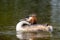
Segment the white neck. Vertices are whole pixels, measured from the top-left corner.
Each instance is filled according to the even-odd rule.
[[[30,23],[26,21],[23,21],[19,22],[16,26],[16,31],[23,30],[23,29],[22,25],[25,24],[30,25]]]

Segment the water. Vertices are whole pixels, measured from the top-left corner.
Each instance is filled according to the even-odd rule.
[[[16,36],[15,26],[0,26],[0,40],[18,40],[18,38]],[[31,33],[25,33],[23,34],[25,36],[25,39],[27,37],[27,38],[35,37],[35,39],[41,39],[44,40],[44,39],[46,40],[47,39],[50,40],[49,34],[45,32],[45,33],[44,32],[41,33],[41,32],[40,33],[37,32],[36,34],[35,32],[31,32]],[[2,30],[1,28],[3,28]],[[43,38],[45,38],[43,39]],[[19,34],[20,35],[20,34]],[[36,36],[35,36],[36,35]]]
[[[60,0],[52,0],[51,3],[52,10],[51,11],[52,15],[51,13],[51,18],[52,24],[54,25],[54,29],[53,36],[54,34],[53,40],[60,40],[60,34],[59,36],[60,32],[60,10],[59,12],[60,8]]]
[[[40,33],[38,32],[37,33],[27,33],[27,36],[30,37],[31,36],[34,37],[34,35],[37,35],[37,37],[34,40],[60,40],[60,27],[59,26],[54,26],[54,30],[53,33],[51,34],[52,35],[50,38],[49,34],[46,33],[46,32],[40,32]],[[15,26],[0,26],[0,40],[20,40],[16,36]],[[58,28],[57,28],[58,27]],[[2,29],[1,29],[2,28]],[[29,35],[30,35],[30,36]],[[32,36],[33,35],[33,36]]]
[[[24,3],[21,3],[22,4],[22,6],[20,5],[19,0],[11,0],[12,1],[2,0],[0,2],[1,5],[0,5],[0,40],[20,40],[16,37],[16,31],[15,31],[16,26],[10,26],[10,25],[16,25],[17,22],[19,19],[20,18],[26,15],[25,13],[28,13],[28,11],[31,11],[32,8],[31,8],[31,4],[30,4],[30,7],[29,4],[26,4],[29,3],[29,1],[24,5],[24,4],[26,1]],[[47,18],[49,18],[51,20],[51,23],[53,25],[54,30],[51,35],[52,35],[52,37],[49,37],[49,34],[46,33],[46,34],[45,33],[33,33],[35,35],[36,34],[37,35],[38,34],[38,38],[36,37],[34,40],[60,40],[60,0],[52,0],[50,2],[51,3],[51,10],[50,9],[48,9],[50,12],[51,14],[50,18],[48,17]],[[44,13],[49,13],[48,11],[44,10],[44,8],[40,8],[41,6],[40,4],[43,4],[41,2],[37,3],[38,1],[35,3],[35,1],[31,3],[36,4],[32,6],[33,8],[34,6],[37,7],[39,5],[39,7],[38,8],[34,9],[35,11],[41,12],[40,16],[39,17],[42,15],[46,15]],[[42,9],[42,10],[37,10],[37,9]],[[8,24],[9,26],[4,26]],[[42,0],[45,5],[45,2]],[[42,7],[45,7],[42,5]],[[49,2],[47,1],[46,3]],[[24,14],[22,14],[23,12]],[[16,20],[15,22],[14,20]],[[21,13],[21,14],[18,14]],[[44,17],[41,17],[44,18]],[[26,9],[28,9],[26,10]],[[15,13],[13,14],[13,13]],[[21,15],[23,15],[21,16]],[[20,17],[18,18],[18,17]],[[12,23],[12,22],[14,22]],[[15,23],[13,24],[13,23]],[[32,36],[32,34],[31,35]],[[20,0],[21,1],[21,0]],[[23,1],[22,1],[23,2]],[[31,1],[30,1],[31,2]],[[36,3],[37,3],[37,4]],[[40,3],[40,4],[39,4]],[[37,4],[38,4],[38,5]],[[20,6],[19,6],[20,5]],[[25,5],[26,5],[26,6]],[[37,5],[37,6],[36,6]],[[28,6],[28,7],[27,6]],[[24,14],[25,14],[25,15]],[[39,14],[38,14],[39,15]],[[49,15],[49,14],[48,14]],[[28,33],[29,34],[29,33]],[[48,37],[47,37],[48,36]]]
[[[59,16],[60,12],[59,9],[60,11],[60,1],[58,0],[52,0],[51,4],[52,10],[51,9],[52,14],[51,15],[51,19],[53,23],[57,23],[60,24],[60,14]]]
[[[0,26],[0,40],[17,40],[15,36],[16,35],[15,28],[14,30],[15,26]]]

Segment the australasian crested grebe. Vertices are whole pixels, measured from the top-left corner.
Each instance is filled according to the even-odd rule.
[[[28,22],[24,20],[20,21],[19,23],[17,23],[16,27],[16,31],[17,35],[16,33],[17,38],[21,39],[25,39],[23,35],[23,32],[21,32],[27,30],[23,28],[25,28],[24,25],[28,25],[29,29],[28,28],[28,32],[30,28],[33,33],[34,29],[36,32],[36,28],[37,30],[41,30],[45,31],[45,30],[49,32],[52,32],[53,31],[53,27],[49,25],[33,25],[33,26]],[[29,25],[30,25],[30,26],[29,27]]]
[[[48,25],[46,26],[46,25],[37,25],[37,26],[36,25],[33,26],[28,22],[24,20],[20,21],[16,26],[16,31],[27,30],[23,28],[24,27],[24,25],[30,25],[30,27],[32,26],[31,30],[32,29],[33,32],[34,26],[35,26],[35,28],[39,28],[40,31],[40,29],[43,30],[43,29],[46,29],[46,31],[52,32],[53,31],[53,27],[51,25]],[[29,26],[28,27],[29,27]],[[30,28],[29,29],[30,29]],[[38,29],[37,30],[38,30]]]

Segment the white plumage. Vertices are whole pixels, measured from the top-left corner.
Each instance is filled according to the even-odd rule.
[[[17,35],[16,33],[17,38],[21,39],[25,38],[22,36],[22,32],[24,31],[29,32],[33,31],[32,32],[40,30],[44,31],[51,32],[53,31],[53,27],[51,25],[45,26],[47,25],[38,25],[40,24],[36,25],[31,25],[29,22],[25,21],[21,21],[16,25],[16,29]],[[27,25],[23,27],[23,24],[27,24]]]

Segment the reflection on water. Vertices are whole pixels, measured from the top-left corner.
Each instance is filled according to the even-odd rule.
[[[37,32],[17,32],[17,36],[16,34],[17,38],[22,39],[32,39],[43,38],[47,39],[48,38],[52,37],[52,34],[47,32],[39,31]]]
[[[51,3],[52,6],[50,7],[52,8],[51,13],[51,21],[54,23],[60,24],[60,0],[52,0]]]
[[[32,33],[27,33],[27,35],[28,35],[32,34],[30,35],[34,35],[38,36],[34,39],[37,40],[60,40],[60,27],[58,26],[54,26],[54,30],[52,34],[52,37],[49,37],[49,33],[44,32],[40,32],[34,33],[36,32]],[[1,27],[0,25],[0,40],[20,40],[16,37],[15,26],[9,26],[5,27],[7,26],[3,26]],[[29,36],[31,37],[33,36]],[[3,31],[3,29],[4,29],[4,30]],[[25,34],[26,34],[26,33],[25,32]]]
[[[1,27],[0,25],[0,28],[2,28],[0,31],[0,40],[19,40],[16,36],[15,26],[3,26]],[[44,40],[50,40],[50,38],[51,38],[49,33],[47,32],[48,33],[44,32],[40,31],[41,32],[29,32],[31,33],[27,32],[29,33],[24,32],[22,33],[23,37],[27,39],[30,38],[34,38],[34,40],[42,40],[40,39]],[[22,34],[17,34],[20,35]],[[4,29],[6,30],[3,30]],[[43,39],[43,38],[44,38],[45,39]]]
[[[54,27],[54,30],[53,35],[53,37],[54,35],[53,40],[60,40],[60,0],[51,0],[51,9],[52,7],[51,14],[51,20]]]
[[[43,32],[35,32],[37,33],[33,32],[34,33],[30,32],[32,33],[26,33],[28,34],[24,33],[23,34],[25,34],[26,39],[27,38],[33,37],[31,38],[35,37],[35,39],[33,40],[60,40],[60,25],[53,25],[54,29],[53,34],[52,32],[52,37],[49,37],[49,33]],[[15,26],[0,26],[0,40],[19,40],[16,36]],[[19,35],[20,35],[20,34],[19,33]],[[23,35],[23,36],[24,36],[25,35]]]

